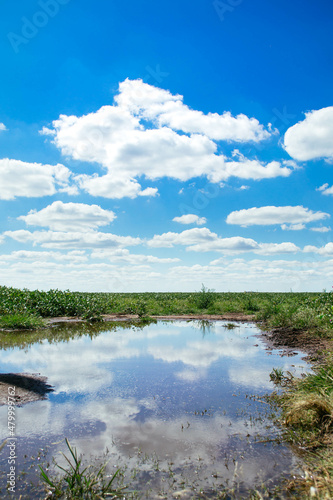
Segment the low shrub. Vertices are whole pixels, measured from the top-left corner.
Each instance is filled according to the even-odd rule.
[[[207,309],[213,305],[216,299],[215,293],[214,290],[211,290],[207,288],[202,283],[202,287],[200,291],[195,293],[193,297],[194,302],[198,309],[203,310],[203,309]]]

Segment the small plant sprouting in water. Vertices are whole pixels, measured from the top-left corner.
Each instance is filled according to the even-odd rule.
[[[284,371],[280,368],[273,368],[272,372],[270,374],[270,379],[274,384],[284,386],[288,384],[289,383],[291,383],[294,377],[292,373],[288,371],[287,371],[285,375]]]
[[[64,498],[72,500],[77,499],[91,499],[110,498],[114,499],[123,497],[123,488],[118,488],[114,489],[112,485],[120,470],[119,468],[107,483],[104,482],[104,476],[105,464],[96,472],[88,472],[89,466],[82,469],[82,458],[78,457],[76,449],[72,447],[66,438],[66,444],[70,452],[73,461],[63,454],[64,457],[69,464],[69,468],[65,469],[56,463],[57,467],[62,470],[65,474],[60,480],[52,480],[47,474],[41,466],[40,467],[42,480],[52,488],[52,496],[48,498]]]
[[[281,384],[285,377],[284,374],[283,370],[280,368],[273,368],[272,372],[270,374],[270,378],[276,385]]]

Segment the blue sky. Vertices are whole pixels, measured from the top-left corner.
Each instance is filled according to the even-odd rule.
[[[332,211],[333,157],[332,49],[333,7],[330,1],[239,0],[156,2],[69,0],[19,0],[2,6],[0,48],[2,66],[0,120],[0,284],[31,288],[57,288],[90,291],[176,291],[199,290],[202,283],[218,291],[314,291],[331,288],[333,275]]]

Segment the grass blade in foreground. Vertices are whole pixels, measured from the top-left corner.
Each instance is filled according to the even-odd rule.
[[[78,499],[95,500],[107,498],[110,499],[122,498],[124,494],[124,488],[114,488],[112,485],[120,472],[119,468],[107,483],[104,478],[105,463],[99,470],[88,472],[89,466],[81,470],[82,459],[77,456],[77,450],[72,448],[68,440],[66,438],[66,444],[70,452],[73,461],[64,455],[70,467],[66,469],[56,464],[58,468],[64,472],[63,477],[52,480],[40,466],[42,480],[52,488],[52,495],[47,498],[62,498],[70,500]]]

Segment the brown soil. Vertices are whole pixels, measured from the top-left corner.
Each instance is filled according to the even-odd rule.
[[[39,374],[17,373],[10,373],[8,374],[0,374],[0,405],[15,404],[15,406],[21,406],[24,404],[35,401],[46,399],[46,394],[53,391],[53,388],[47,384],[47,378],[42,376]]]
[[[261,335],[269,347],[283,349],[283,355],[290,355],[295,350],[305,352],[307,361],[319,362],[323,361],[325,357],[325,352],[333,350],[333,341],[316,337],[310,332],[298,330],[291,328],[284,328],[280,327],[267,332],[264,331]]]
[[[225,320],[229,321],[252,322],[254,321],[254,315],[248,315],[241,313],[228,313],[221,315],[207,315],[193,314],[175,315],[153,316],[149,316],[152,318],[158,320]],[[117,322],[120,321],[130,321],[139,319],[138,315],[122,314],[109,314],[105,315],[102,315],[104,322],[113,321]],[[63,323],[67,323],[84,322],[86,321],[76,317],[56,317],[54,318],[49,318],[47,321],[48,324]]]

